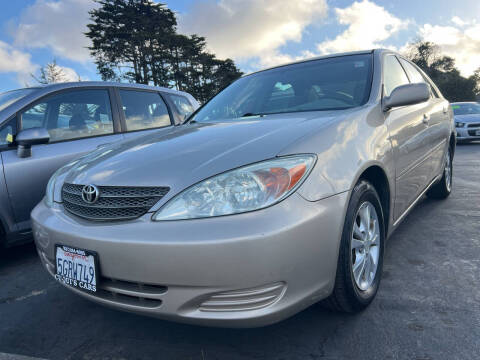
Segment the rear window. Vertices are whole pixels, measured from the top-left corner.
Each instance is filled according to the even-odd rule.
[[[121,90],[119,91],[122,102],[122,107],[124,112],[127,131],[132,131],[163,127],[171,125],[171,122],[167,107],[160,95],[156,92],[127,90]]]
[[[360,106],[367,102],[370,93],[372,74],[372,54],[362,54],[329,58],[309,61],[285,66],[263,71],[246,76],[238,80],[218,94],[195,115],[194,120],[198,122],[226,119],[233,119],[251,115],[344,109]]]

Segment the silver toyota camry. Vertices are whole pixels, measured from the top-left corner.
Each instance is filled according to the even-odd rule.
[[[243,77],[232,84],[195,112],[184,124],[138,138],[102,147],[58,170],[49,181],[44,200],[31,212],[36,245],[43,264],[50,274],[72,291],[90,300],[119,309],[171,320],[214,326],[261,326],[282,320],[319,301],[338,311],[357,312],[369,305],[379,289],[386,239],[424,194],[434,198],[446,198],[452,190],[452,163],[455,147],[455,132],[452,109],[434,84],[420,69],[400,55],[386,49],[325,56],[264,70]]]

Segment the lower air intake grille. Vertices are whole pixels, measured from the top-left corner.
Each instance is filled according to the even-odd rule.
[[[64,206],[66,210],[75,215],[89,220],[98,221],[125,220],[138,218],[146,213],[169,191],[169,187],[130,187],[108,186],[98,186],[98,199],[93,203],[89,203],[84,200],[82,196],[84,185],[64,183],[62,190],[62,197]]]

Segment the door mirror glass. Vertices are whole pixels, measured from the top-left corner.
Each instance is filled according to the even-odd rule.
[[[16,142],[18,145],[17,153],[20,158],[23,158],[31,156],[31,146],[39,144],[45,144],[49,142],[50,136],[47,130],[41,127],[37,127],[20,131],[16,138]]]
[[[415,84],[410,84],[402,85],[397,87],[391,92],[390,96],[384,98],[383,105],[384,112],[394,107],[412,105],[424,102],[429,100],[430,96],[430,88],[428,84],[424,83],[419,83]]]

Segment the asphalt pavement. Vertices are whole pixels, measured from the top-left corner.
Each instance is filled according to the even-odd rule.
[[[445,201],[423,200],[409,215],[389,241],[386,251],[383,278],[377,297],[368,309],[356,316],[330,312],[318,306],[314,306],[281,323],[258,329],[218,329],[178,324],[116,311],[92,303],[75,295],[51,279],[41,265],[32,244],[8,250],[0,258],[0,360],[26,359],[22,356],[56,359],[286,359],[412,359],[419,360],[442,359],[480,359],[480,144],[458,145],[454,163],[454,187],[452,195]]]

